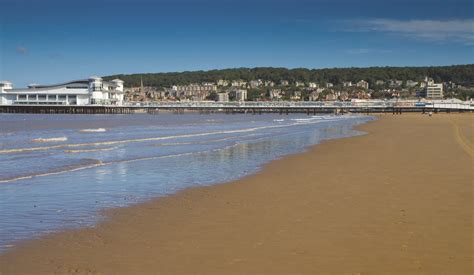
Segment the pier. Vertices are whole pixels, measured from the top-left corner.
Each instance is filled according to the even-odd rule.
[[[443,112],[447,113],[456,112],[474,112],[474,104],[471,102],[429,102],[425,103],[406,101],[368,101],[364,102],[222,102],[169,102],[130,104],[121,106],[111,105],[88,105],[84,106],[70,105],[27,105],[23,104],[7,105],[0,105],[0,113],[20,113],[43,114],[134,114],[138,113],[155,114],[160,114],[160,111],[170,112],[178,114],[189,112],[204,114],[219,112],[229,114],[242,113],[255,115],[265,113],[277,113],[281,115],[286,115],[292,113],[304,113],[308,115],[323,114],[336,114],[359,113],[365,114],[384,113],[399,115],[408,112],[413,112],[426,113],[430,112],[437,113]]]

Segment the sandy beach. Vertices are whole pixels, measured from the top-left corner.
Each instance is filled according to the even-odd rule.
[[[359,127],[367,135],[328,141],[313,147],[305,153],[294,155],[269,163],[257,174],[229,183],[206,187],[188,189],[177,194],[130,207],[107,211],[108,220],[93,228],[67,231],[19,244],[0,256],[0,274],[247,274],[313,274],[317,273],[354,274],[472,274],[474,270],[473,259],[473,198],[474,116],[470,114],[448,114],[428,116],[419,114],[387,115]]]

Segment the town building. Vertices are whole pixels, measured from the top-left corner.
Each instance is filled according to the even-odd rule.
[[[359,80],[361,81],[357,82],[356,86],[367,90],[369,89],[369,84],[368,82],[364,80]]]
[[[263,85],[263,81],[259,79],[257,80],[252,80],[249,82],[249,86],[252,88],[257,88]]]
[[[277,100],[281,99],[283,95],[282,94],[282,90],[280,89],[271,89],[269,93],[269,96],[271,100]]]
[[[326,84],[326,88],[331,88],[335,85],[333,83],[327,82]]]
[[[88,79],[76,80],[58,84],[50,85],[44,85],[32,84],[25,88],[13,88],[12,82],[4,81],[0,82],[0,105],[26,104],[67,105],[122,105],[124,97],[123,81],[119,79],[115,79],[111,81],[104,81],[101,77],[93,76]]]
[[[343,84],[343,87],[352,87],[353,85],[351,81],[345,81],[341,84]]]
[[[308,85],[309,88],[318,88],[319,86],[317,83],[313,82],[309,82]]]
[[[225,92],[221,92],[223,93],[217,93],[218,97],[218,102],[228,102],[229,100],[229,94]]]
[[[285,80],[281,80],[280,83],[281,86],[288,86],[289,85],[289,81]]]
[[[229,81],[221,79],[217,81],[217,85],[220,86],[224,86],[224,87],[229,85]]]
[[[172,95],[177,98],[183,99],[187,99],[195,101],[200,101],[205,100],[206,97],[212,92],[216,92],[217,90],[217,85],[216,85],[212,83],[205,83],[201,84],[178,85],[172,87],[173,93]]]
[[[301,91],[295,91],[291,93],[290,99],[296,101],[298,101],[302,99],[302,95]]]
[[[304,87],[305,85],[305,83],[304,82],[296,81],[295,84],[296,87]]]
[[[399,87],[403,85],[403,81],[401,80],[390,80],[389,82],[389,86],[392,87]]]
[[[375,83],[375,85],[381,85],[379,86],[384,85],[385,85],[385,81],[383,80],[376,80]]]
[[[319,96],[321,93],[320,89],[317,89],[313,91],[309,94],[309,101],[317,101],[319,98]]]
[[[325,100],[328,101],[333,101],[337,100],[337,96],[338,98],[337,94],[333,93],[335,92],[331,92],[327,94],[326,93]]]
[[[264,86],[267,87],[272,87],[276,84],[272,81],[265,81]]]
[[[232,80],[231,86],[234,87],[245,87],[247,86],[247,82],[242,80],[234,80],[233,82]]]
[[[443,84],[441,83],[435,83],[433,79],[426,77],[425,80],[425,88],[424,93],[426,97],[426,98],[435,99],[442,99],[444,95],[443,94]]]
[[[406,82],[406,86],[410,88],[417,86],[419,83],[418,81],[408,80]]]
[[[247,90],[245,89],[238,89],[233,91],[235,95],[235,100],[238,101],[246,101],[247,99]]]

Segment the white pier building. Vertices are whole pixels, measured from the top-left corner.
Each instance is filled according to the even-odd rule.
[[[5,81],[0,81],[0,105],[32,104],[33,105],[37,104],[52,105],[122,105],[124,96],[123,85],[123,81],[119,79],[115,79],[111,81],[105,81],[99,77],[93,76],[88,79],[82,80],[77,80],[54,85],[42,85],[32,84],[25,88],[14,89],[11,82]]]

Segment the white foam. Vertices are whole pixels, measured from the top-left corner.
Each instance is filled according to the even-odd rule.
[[[42,143],[51,142],[63,142],[68,140],[68,138],[66,137],[57,137],[53,138],[38,138],[31,140],[34,142]]]
[[[118,148],[119,147],[111,147],[109,148],[103,148],[91,149],[73,150],[64,150],[64,152],[69,153],[85,153],[92,152],[109,151],[114,150]]]
[[[94,129],[82,129],[78,132],[85,133],[93,133],[104,132],[108,131],[104,128],[98,128]]]

